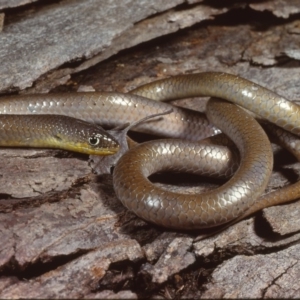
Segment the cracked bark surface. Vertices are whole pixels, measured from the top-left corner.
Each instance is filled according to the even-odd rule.
[[[298,244],[272,254],[250,256],[239,255],[226,262],[221,265],[214,271],[211,282],[207,286],[207,291],[202,294],[201,298],[253,298],[299,298],[299,288],[298,279],[300,274],[299,255],[299,251],[300,245]]]
[[[300,202],[269,208],[204,240],[198,240],[208,231],[186,232],[169,231],[145,222],[126,210],[115,197],[111,176],[95,176],[86,156],[55,150],[0,149],[0,298],[147,298],[300,298],[299,272]],[[4,10],[4,1],[0,1],[0,13],[5,14],[3,31],[0,35],[0,55],[3,66],[0,83],[2,93],[8,93],[12,90],[24,93],[43,91],[112,90],[125,92],[141,84],[157,79],[179,74],[212,70],[237,74],[261,84],[290,99],[299,100],[300,4],[296,1],[228,1],[224,4],[214,4],[209,1],[163,1],[145,1],[146,5],[135,7],[134,1],[106,1],[103,10],[96,9],[96,1],[86,1],[83,5],[73,0],[49,4],[33,3],[18,9]],[[298,180],[300,165],[290,154],[275,146],[275,168],[266,193]],[[174,190],[183,190],[193,193],[216,187],[218,182],[185,175],[156,177],[158,183]],[[175,104],[203,110],[203,101],[199,99],[175,100]],[[109,10],[120,23],[113,25],[100,15]],[[69,30],[68,36],[63,30],[57,34],[59,26],[66,28],[67,23]],[[49,47],[47,35],[58,41]],[[7,43],[9,37],[18,44],[16,48]],[[129,3],[133,4],[130,10],[124,6]],[[138,139],[144,139],[142,135],[133,135]],[[80,27],[81,35],[75,34]],[[144,45],[133,46],[152,40]]]
[[[17,7],[30,3],[38,1],[39,0],[1,0],[0,3],[0,9],[3,9]]]

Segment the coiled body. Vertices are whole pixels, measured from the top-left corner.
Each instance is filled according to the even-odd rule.
[[[181,141],[169,143],[165,140],[140,146],[126,154],[119,162],[114,171],[114,185],[116,193],[125,206],[147,220],[169,227],[182,229],[208,227],[224,223],[239,217],[249,211],[263,191],[269,179],[272,167],[272,155],[268,139],[257,123],[242,110],[231,104],[216,100],[209,102],[208,119],[232,138],[237,145],[241,154],[241,165],[234,177],[223,186],[212,192],[201,196],[179,195],[162,190],[153,193],[154,187],[144,178],[163,167],[169,169],[174,162],[185,171],[184,166],[194,166],[196,159],[208,159],[212,152],[221,153],[216,150],[199,149],[196,143],[187,145]],[[113,93],[82,93],[62,95],[42,95],[9,97],[0,102],[0,113],[37,114],[59,114],[68,115],[89,121],[98,122],[103,121],[104,125],[111,126],[130,121],[135,121],[147,115],[162,113],[171,109],[168,104],[139,97],[138,95],[158,100],[164,100],[198,96],[209,96],[222,98],[240,105],[251,110],[263,118],[299,136],[300,130],[300,112],[299,107],[273,92],[245,79],[228,74],[210,72],[197,74],[177,76],[148,84],[131,92],[137,95]],[[139,128],[147,132],[177,137],[183,137],[194,140],[216,134],[220,131],[202,115],[198,113],[174,107],[174,113],[145,124]],[[286,199],[298,196],[300,188],[296,187],[297,192],[288,191]],[[277,197],[268,200],[267,206],[279,201]],[[220,158],[226,160],[221,154]]]
[[[225,73],[209,72],[192,74],[176,76],[166,79],[153,82],[131,91],[135,94],[155,100],[169,100],[189,97],[206,96],[221,98],[237,104],[243,107],[274,124],[282,128],[299,136],[300,134],[300,107],[294,103],[268,89],[238,76]]]
[[[269,145],[269,140],[262,137],[258,125],[253,119],[238,108],[227,103],[214,100],[208,104],[207,112],[209,119],[231,138],[237,145],[241,154],[241,166],[233,178],[223,186],[209,193],[191,196],[172,193],[156,187],[146,177],[155,172],[168,169],[170,165],[184,171],[198,170],[202,165],[195,164],[197,160],[208,160],[210,153],[196,145],[186,145],[179,141],[171,144],[167,141],[159,141],[154,144],[143,145],[123,157],[115,168],[114,177],[114,185],[117,195],[124,205],[144,219],[167,227],[183,229],[192,229],[215,226],[250,214],[258,209],[296,199],[300,194],[300,183],[296,184],[277,193],[273,193],[262,199],[257,200],[264,190],[269,178],[272,164],[272,156]],[[252,111],[261,117],[289,131],[299,135],[300,131],[300,110],[298,106],[269,90],[242,78],[228,74],[218,73],[202,73],[197,74],[177,76],[151,83],[136,89],[132,93],[157,100],[167,100],[198,96],[208,96],[219,97],[238,104]],[[189,164],[185,159],[187,155],[194,164]],[[136,163],[139,156],[144,163]],[[285,132],[279,131],[279,135],[284,136]],[[249,138],[246,143],[245,137]]]
[[[222,186],[210,192],[197,195],[189,195],[170,192],[155,186],[146,178],[157,171],[169,169],[175,166],[181,170],[188,172],[191,168],[201,170],[201,160],[207,160],[209,154],[212,150],[200,144],[183,141],[158,141],[147,144],[143,144],[124,155],[116,166],[114,173],[114,186],[117,195],[128,209],[133,211],[139,216],[147,220],[166,227],[186,229],[192,229],[216,226],[238,217],[252,205],[265,189],[272,171],[273,159],[271,147],[267,136],[257,122],[241,109],[230,103],[211,99],[208,104],[207,111],[210,120],[224,131],[236,144],[241,154],[241,166],[230,180]],[[246,117],[248,126],[244,126]],[[123,173],[126,168],[126,175]],[[217,152],[217,148],[213,151]]]

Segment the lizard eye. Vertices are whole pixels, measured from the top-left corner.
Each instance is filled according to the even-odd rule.
[[[95,136],[89,137],[89,141],[88,139],[90,145],[93,146],[97,146],[100,142],[100,138]]]

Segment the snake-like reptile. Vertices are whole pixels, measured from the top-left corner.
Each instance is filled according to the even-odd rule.
[[[261,86],[240,77],[223,73],[208,72],[204,73],[176,76],[142,86],[128,94],[116,93],[83,93],[28,95],[3,98],[0,103],[0,114],[43,114],[66,115],[87,121],[108,126],[114,126],[136,121],[149,115],[161,114],[173,108],[173,113],[164,116],[158,121],[145,122],[139,126],[139,130],[179,138],[185,138],[191,141],[175,140],[160,140],[139,145],[124,155],[118,163],[114,171],[114,186],[117,196],[127,208],[148,221],[171,228],[192,229],[216,226],[245,216],[258,209],[295,199],[300,196],[300,184],[295,184],[275,193],[259,198],[264,191],[271,175],[273,164],[273,155],[268,137],[256,120],[236,104],[253,112],[262,118],[298,136],[300,135],[300,108],[296,104]],[[195,143],[194,141],[219,133],[218,128],[237,144],[241,159],[239,168],[230,180],[222,186],[212,191],[199,195],[186,195],[173,193],[154,186],[146,177],[157,171],[176,168],[186,171],[197,169],[199,173],[214,173],[230,163],[231,157],[223,146]],[[201,113],[172,106],[167,103],[153,100],[168,100],[196,96],[209,96],[228,100],[210,99],[207,105],[207,118]],[[289,141],[295,137],[280,131],[280,136]],[[198,165],[198,161],[205,165]]]

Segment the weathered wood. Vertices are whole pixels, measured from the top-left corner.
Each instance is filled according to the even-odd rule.
[[[0,154],[0,298],[108,298],[183,297],[187,298],[252,297],[299,297],[299,253],[300,227],[299,221],[300,201],[267,209],[204,240],[196,240],[208,231],[180,232],[164,230],[137,218],[123,207],[115,196],[110,175],[100,177],[93,174],[87,157],[54,150],[39,150],[1,149]],[[0,77],[10,82],[3,90],[15,85],[17,90],[37,83],[34,87],[23,92],[30,92],[52,88],[63,82],[67,82],[66,86],[56,89],[66,91],[85,89],[127,91],[136,86],[156,79],[178,74],[211,70],[237,74],[261,84],[291,99],[300,99],[299,80],[299,18],[291,15],[297,12],[297,2],[276,0],[244,4],[236,11],[229,3],[213,7],[198,1],[194,6],[183,5],[174,10],[165,10],[174,6],[174,1],[162,1],[166,7],[151,9],[149,4],[135,12],[126,12],[120,26],[116,25],[120,35],[113,29],[103,45],[98,40],[83,47],[85,39],[80,35],[73,37],[79,27],[79,19],[69,20],[70,32],[60,50],[64,49],[67,54],[59,61],[53,48],[43,46],[34,53],[39,60],[43,57],[44,64],[26,72],[26,64],[7,73],[2,69]],[[300,166],[287,152],[277,151],[275,157],[275,168],[267,192],[275,190],[298,179]],[[57,17],[66,15],[61,11],[55,16],[53,8],[60,6],[62,10],[73,7],[75,11],[81,6],[70,6],[77,1],[62,1],[34,12],[18,22],[9,25],[0,36],[13,28],[44,18],[44,27],[48,16]],[[173,179],[181,185],[160,184],[175,190],[183,190],[192,193],[215,187],[216,183],[206,182],[204,186],[185,176]],[[122,49],[193,24],[199,20],[198,25],[139,47],[135,47],[70,78],[70,74],[88,68]],[[37,81],[35,79],[75,57],[89,56],[77,64],[55,70]],[[175,102],[196,109],[203,109],[203,101],[195,99]],[[20,61],[31,48],[25,49],[27,40],[22,44],[19,39]],[[284,22],[278,14],[282,4],[285,4]],[[27,29],[29,41],[39,37]],[[93,13],[87,27],[91,34],[89,38],[98,31],[90,29]],[[84,17],[95,5],[81,12]],[[258,11],[267,9],[275,15],[268,13]],[[104,2],[114,5],[119,1]],[[121,5],[118,13],[124,13]],[[96,18],[94,22],[105,22]],[[15,79],[9,78],[13,72]]]
[[[0,0],[0,7],[1,11],[3,9],[16,7],[20,6],[34,2],[39,1],[37,0]]]
[[[145,26],[140,30],[129,31],[135,24],[150,16],[171,8],[183,3],[183,0],[169,1],[162,2],[157,0],[135,2],[131,0],[119,1],[105,1],[89,0],[85,1],[70,0],[47,6],[33,15],[31,14],[14,23],[8,25],[0,37],[0,57],[2,64],[0,78],[0,91],[22,89],[29,87],[42,75],[66,63],[84,60],[93,57],[93,60],[84,63],[76,68],[77,72],[91,66],[121,50],[164,34],[179,30],[176,20],[176,14],[170,17],[168,13],[161,21],[164,25],[175,23],[175,25],[165,27],[164,33],[157,29],[149,31]],[[55,77],[60,79],[75,71],[70,68],[60,71]],[[200,11],[200,20],[208,18],[217,11]],[[199,20],[195,17],[185,18],[185,23],[182,27],[190,26]],[[187,11],[188,17],[193,15]],[[101,53],[100,57],[94,56]]]
[[[300,266],[299,262],[300,250],[300,244],[272,254],[250,256],[237,256],[227,262],[225,262],[217,268],[212,277],[212,281],[206,286],[207,290],[201,297],[202,299],[231,298],[299,298],[299,286],[298,279],[300,275]]]
[[[252,8],[259,11],[264,11],[266,10],[271,12],[276,16],[280,18],[287,18],[292,15],[300,12],[300,8],[299,3],[297,0],[292,0],[287,3],[286,1],[282,0],[270,0],[268,1],[264,1],[260,3],[253,3],[249,4],[251,8]]]

